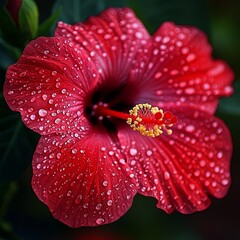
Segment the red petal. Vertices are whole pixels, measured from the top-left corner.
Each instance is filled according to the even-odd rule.
[[[227,96],[232,93],[232,89],[230,85],[233,79],[233,72],[225,62],[218,60],[212,60],[211,53],[211,48],[204,33],[193,27],[184,27],[176,26],[171,23],[164,23],[154,35],[151,42],[143,48],[141,52],[137,57],[138,60],[134,66],[129,84],[132,85],[135,90],[139,95],[137,98],[139,102],[157,102],[162,103],[163,107],[167,103],[182,105],[192,106],[211,113],[215,111],[219,96]]]
[[[229,187],[230,179],[229,167],[232,149],[231,138],[228,130],[224,124],[219,120],[203,112],[189,108],[187,109],[182,109],[182,112],[174,112],[178,117],[178,122],[175,127],[171,136],[164,134],[156,138],[143,137],[139,133],[135,132],[131,133],[129,129],[121,129],[119,133],[119,137],[121,145],[126,147],[128,153],[128,162],[131,168],[139,182],[139,193],[148,196],[154,196],[158,201],[157,206],[169,213],[175,209],[182,213],[190,213],[202,210],[209,206],[210,201],[207,195],[208,193],[218,198],[225,196]]]
[[[33,174],[32,185],[35,192],[41,201],[47,204],[54,217],[71,227],[90,226],[105,224],[115,221],[125,213],[132,204],[133,198],[137,191],[134,176],[125,161],[124,157],[111,139],[103,133],[94,132],[94,135],[90,135],[82,139],[67,135],[57,135],[43,136],[39,143],[33,159]]]
[[[43,135],[55,132],[67,132],[71,127],[71,131],[79,129],[83,126],[87,127],[87,122],[83,115],[83,103],[86,96],[95,85],[98,79],[98,75],[93,65],[83,51],[79,52],[69,40],[57,37],[51,38],[46,38],[42,37],[33,41],[27,46],[18,62],[10,66],[7,72],[7,77],[4,87],[4,92],[5,98],[12,110],[16,111],[20,111],[24,123],[30,128]]]
[[[76,43],[77,43],[80,49],[86,49],[90,57],[94,60],[100,74],[106,80],[111,80],[108,84],[118,84],[126,80],[129,73],[129,70],[135,57],[137,50],[143,45],[150,36],[143,25],[130,9],[125,8],[117,9],[110,8],[102,12],[99,16],[91,17],[83,24],[79,23],[74,25],[70,25],[60,22],[56,30],[55,35],[69,38]]]

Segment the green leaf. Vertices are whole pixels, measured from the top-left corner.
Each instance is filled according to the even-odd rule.
[[[62,7],[59,7],[53,14],[40,25],[38,31],[37,35],[39,36],[46,35],[47,33],[51,28],[57,20],[62,10]]]
[[[140,0],[142,1],[134,0],[128,0],[129,6],[133,8],[137,14],[137,16],[141,18],[143,22],[151,33],[157,30],[157,29],[163,22],[168,21],[172,21],[177,24],[184,25],[193,25],[198,27],[207,32],[209,31],[209,18],[207,6],[205,1],[199,0],[194,1],[190,0],[181,0],[183,1],[175,0]]]
[[[19,57],[21,53],[20,49],[9,44],[4,40],[1,37],[0,40],[0,53],[1,59],[0,64],[0,68],[5,69],[7,69],[8,66],[16,61]]]
[[[1,7],[3,8],[0,8],[0,31],[2,36],[11,44],[17,42],[18,44],[19,40],[15,38],[16,34],[16,33],[19,33],[19,31],[15,23],[12,18],[8,12],[5,7]]]
[[[19,27],[21,31],[22,34],[23,32],[26,36],[26,38],[28,41],[35,37],[37,32],[38,26],[38,10],[37,6],[34,1],[30,0],[23,0],[19,11]]]
[[[75,23],[80,21],[84,21],[88,16],[95,15],[104,9],[108,7],[121,7],[126,6],[126,1],[124,0],[111,0],[113,1],[105,0],[58,0],[54,6],[54,10],[60,7],[61,6],[63,10],[59,18],[59,20],[60,20],[67,23]]]
[[[0,108],[1,112],[0,125],[0,153],[1,151],[0,160],[0,182],[7,181],[18,178],[21,174],[31,162],[32,156],[36,146],[37,140],[36,134],[26,128],[23,124],[18,114],[11,111],[8,108],[3,98],[3,95],[0,95]]]

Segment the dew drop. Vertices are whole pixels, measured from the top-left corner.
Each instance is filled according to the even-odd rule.
[[[141,39],[143,37],[143,33],[141,32],[136,32],[135,37],[139,39]]]
[[[21,74],[18,76],[23,77],[26,75],[26,72],[21,72],[23,73],[19,73]]]
[[[102,206],[102,204],[97,204],[96,207],[97,210],[100,210]]]
[[[146,156],[151,156],[153,154],[152,150],[148,149],[150,150],[147,150],[146,154],[148,155]]]
[[[42,97],[43,100],[47,100],[47,95],[45,94],[43,94]]]
[[[183,54],[187,54],[189,52],[189,48],[185,47],[184,48],[183,47],[181,51],[182,53]]]
[[[170,37],[169,36],[165,36],[162,40],[163,43],[165,44],[169,42],[170,41]]]
[[[191,95],[195,93],[195,89],[193,88],[186,88],[184,91],[186,94]]]
[[[223,157],[223,152],[221,151],[217,153],[217,158],[219,158],[219,159]]]
[[[41,117],[45,117],[47,115],[47,111],[44,109],[40,109],[38,112],[38,113]]]
[[[159,182],[159,181],[156,177],[154,180],[155,185],[156,184],[160,183]]]
[[[155,42],[160,42],[162,38],[161,36],[156,36],[154,39]]]
[[[132,174],[134,173],[130,174],[130,178],[134,178],[134,174]]]
[[[133,166],[136,164],[136,160],[131,160],[130,164]]]
[[[49,50],[45,50],[44,53],[44,54],[48,54],[49,52]]]
[[[112,155],[113,157],[114,153],[113,151],[109,151],[108,153],[111,157]]]
[[[165,180],[166,180],[170,179],[170,175],[169,172],[165,171],[167,172],[164,172],[164,176]]]
[[[228,179],[223,179],[221,182],[222,185],[225,186],[229,184],[229,183]]]
[[[157,72],[154,76],[155,79],[159,79],[162,75],[162,73],[161,72]]]
[[[206,161],[204,160],[200,160],[199,164],[201,167],[205,167],[206,165]]]
[[[77,152],[77,149],[74,148],[74,150],[73,148],[71,152],[74,154],[78,153]]]
[[[96,223],[99,225],[103,224],[105,220],[102,218],[98,218],[97,220],[96,218]]]
[[[191,53],[186,57],[186,61],[189,62],[193,61],[196,57],[195,54]]]
[[[86,202],[83,206],[83,208],[86,208],[84,209],[88,208],[89,204],[87,203]]]
[[[130,148],[130,154],[131,156],[135,156],[137,153],[137,149],[133,148]]]
[[[55,76],[57,73],[57,71],[52,71],[52,75]]]
[[[191,125],[187,125],[189,126],[186,126],[185,130],[190,133],[191,133],[195,130],[195,126]]]
[[[103,186],[107,187],[106,186],[108,185],[108,181],[103,181]]]
[[[195,188],[195,184],[191,183],[190,182],[189,186],[191,190],[194,190]]]
[[[112,200],[108,200],[107,203],[108,206],[112,206]]]
[[[119,162],[124,165],[125,163],[126,165],[126,163],[125,159],[120,159]]]
[[[95,51],[91,51],[90,53],[91,54],[89,55],[93,57],[95,55]]]
[[[55,122],[57,124],[58,124],[62,121],[60,120],[62,119],[59,118],[55,119],[54,123]]]
[[[36,168],[39,169],[41,168],[41,164],[37,164]]]
[[[8,95],[10,95],[14,94],[14,91],[10,91],[9,90]]]
[[[174,76],[180,73],[179,72],[179,71],[175,69],[170,71],[170,75]]]
[[[30,116],[31,121],[32,120],[35,120],[36,116],[34,114]]]

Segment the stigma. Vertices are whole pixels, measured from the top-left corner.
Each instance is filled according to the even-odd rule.
[[[134,131],[139,131],[142,135],[152,137],[156,137],[160,135],[164,132],[165,132],[169,135],[173,134],[172,133],[172,129],[170,128],[174,125],[173,124],[177,123],[177,117],[172,114],[171,112],[167,111],[165,112],[157,107],[153,107],[153,106],[147,103],[143,104],[139,104],[129,111],[130,116],[127,120],[127,122]]]
[[[97,116],[99,121],[103,120],[105,116],[109,119],[114,118],[125,120],[130,126],[134,131],[138,131],[144,136],[153,137],[157,137],[165,132],[169,135],[173,134],[172,133],[172,126],[178,121],[177,117],[172,114],[172,113],[168,111],[164,112],[163,110],[153,106],[147,103],[137,105],[130,110],[129,113],[120,112],[112,109],[109,109],[107,104],[100,103],[93,106],[93,115]]]

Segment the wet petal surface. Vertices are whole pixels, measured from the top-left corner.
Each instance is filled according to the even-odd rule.
[[[117,9],[111,9],[104,10],[99,16],[90,17],[86,22],[73,25],[70,25],[60,22],[56,31],[55,35],[69,38],[77,44],[79,49],[85,49],[95,62],[99,73],[102,77],[103,81],[109,80],[108,83],[113,89],[115,84],[117,86],[125,81],[129,74],[129,70],[135,58],[136,53],[141,46],[145,44],[149,36],[148,32],[140,21],[131,10],[127,8]]]
[[[192,106],[211,113],[215,112],[219,96],[229,96],[232,92],[232,88],[230,85],[233,79],[233,73],[224,61],[217,60],[213,60],[211,56],[212,51],[205,34],[198,29],[191,27],[186,27],[176,26],[171,23],[164,23],[153,36],[151,41],[141,49],[141,51],[137,57],[138,61],[134,65],[129,83],[129,87],[134,88],[138,95],[137,99],[141,102],[148,102],[162,105],[163,108],[165,105],[186,106]]]
[[[156,138],[149,138],[143,137],[137,132],[132,133],[126,128],[119,130],[119,137],[121,144],[129,154],[127,159],[139,182],[139,193],[148,196],[154,196],[158,201],[157,206],[169,213],[175,210],[184,213],[190,213],[207,208],[210,203],[208,194],[212,195],[218,198],[225,196],[230,184],[230,173],[229,166],[231,155],[231,138],[228,130],[224,124],[219,120],[203,112],[192,109],[183,109],[182,112],[176,112],[179,121],[173,129],[173,133],[169,136],[163,134]]]
[[[125,156],[121,154],[115,143],[109,138],[107,134],[97,133],[97,131],[93,134],[87,135],[84,139],[80,139],[77,135],[57,135],[43,136],[39,143],[33,158],[33,174],[32,185],[35,192],[41,201],[47,204],[54,217],[72,227],[91,226],[106,224],[115,221],[125,213],[132,204],[133,198],[137,191],[134,176],[126,162]]]
[[[23,122],[30,128],[42,135],[58,132],[77,131],[81,131],[82,126],[88,127],[88,123],[83,114],[84,110],[84,101],[87,95],[94,87],[98,80],[98,73],[88,57],[83,51],[80,52],[71,41],[60,37],[48,38],[41,37],[33,41],[27,46],[18,62],[10,66],[7,72],[7,80],[4,87],[5,98],[12,110],[21,112]]]

